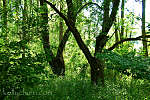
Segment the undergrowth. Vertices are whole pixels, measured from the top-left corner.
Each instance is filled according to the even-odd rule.
[[[24,87],[22,91],[18,93],[11,94],[13,92],[12,90],[9,96],[7,96],[5,100],[10,100],[10,98],[13,100],[19,99],[20,100],[150,100],[150,84],[149,82],[145,80],[133,79],[132,77],[124,75],[119,75],[111,77],[108,75],[111,73],[106,73],[107,75],[106,76],[105,83],[105,87],[99,86],[95,86],[91,85],[89,78],[85,78],[85,79],[78,77],[74,77],[74,78],[69,76],[58,78],[50,78],[46,80],[44,80],[39,84],[33,87],[25,86]]]

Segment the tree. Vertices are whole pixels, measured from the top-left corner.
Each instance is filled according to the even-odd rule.
[[[7,37],[7,12],[8,14],[7,7],[7,0],[3,0],[3,8],[2,12],[3,10],[2,15],[2,24],[3,24],[2,28],[2,32],[6,39]]]
[[[41,15],[41,21],[40,25],[42,26],[40,26],[42,30],[41,29],[41,34],[43,43],[43,47],[45,52],[46,58],[49,63],[50,67],[51,66],[53,73],[59,76],[64,75],[65,75],[65,69],[64,60],[62,58],[62,53],[58,54],[59,55],[55,57],[51,49],[49,41],[49,37],[48,24],[48,10],[47,6],[44,2],[44,0],[40,0],[40,5],[42,10]]]
[[[23,55],[22,53],[22,58],[25,58],[25,48],[26,43],[25,42],[26,42],[26,34],[28,34],[27,29],[28,31],[27,27],[27,23],[28,17],[27,12],[28,6],[27,8],[28,4],[27,6],[27,0],[24,0],[24,5],[23,3],[24,7],[24,8],[22,12],[23,17],[22,24],[22,32],[21,37],[22,41],[25,41],[24,43],[25,43],[25,44],[22,45]]]
[[[114,24],[115,30],[115,42],[118,42],[119,41],[118,30],[117,20],[116,19]]]
[[[67,15],[68,15],[67,17],[56,8],[52,3],[45,0],[45,2],[49,4],[59,15],[59,16],[63,18],[70,31],[71,31],[75,38],[78,44],[78,45],[84,54],[90,65],[91,69],[91,79],[92,83],[96,84],[100,83],[99,82],[100,79],[102,83],[104,86],[104,66],[103,61],[100,60],[96,58],[96,56],[93,57],[90,52],[88,48],[84,43],[82,39],[80,34],[75,25],[74,17],[71,15],[74,15],[73,9],[73,5],[72,0],[66,0],[67,5],[68,9]],[[104,15],[102,29],[102,34],[99,35],[96,39],[95,56],[97,52],[101,53],[103,48],[106,43],[108,37],[107,35],[112,25],[114,20],[117,13],[118,8],[120,0],[117,0],[113,1],[113,6],[112,11],[110,16],[109,17],[109,12],[110,0],[105,0],[104,3]]]
[[[124,39],[123,38],[124,32],[124,12],[125,0],[122,0],[121,9],[121,27],[120,40]]]
[[[143,49],[145,57],[146,56],[148,56],[148,49],[146,40],[145,35],[146,37],[145,26],[145,6],[146,0],[142,0],[142,30],[143,42],[142,40],[143,44]]]
[[[0,0],[0,7],[1,5],[0,9],[2,9],[1,13],[2,13],[1,19],[2,25],[2,29],[1,27],[2,32],[1,36],[3,36],[5,42],[6,42],[7,36],[8,35],[7,32],[7,20],[8,22],[7,17],[7,13],[8,15],[7,8],[7,0],[1,0],[3,1]],[[8,68],[7,66],[1,66],[1,73],[0,71],[1,76],[5,79],[6,75],[6,70],[7,72]],[[1,92],[3,94],[0,95],[0,99],[3,100],[4,99],[6,95],[5,95]],[[2,91],[2,87],[1,90],[0,91]],[[2,5],[3,3],[3,7]],[[2,86],[3,88],[3,85]]]
[[[90,55],[92,54],[91,53],[88,48],[83,41],[80,34],[75,25],[74,17],[71,15],[74,15],[74,8],[72,0],[66,0],[68,10],[67,15],[67,17],[56,8],[54,4],[45,0],[45,2],[51,6],[59,15],[59,16],[63,18],[70,31],[71,31],[75,38],[78,44],[78,45],[84,54],[90,65],[91,69],[91,82],[95,84],[97,84],[100,82],[97,80],[101,80],[101,81],[104,86],[104,63],[105,63],[102,59],[98,59],[96,56],[99,53],[103,53],[104,46],[105,46],[107,42],[109,37],[107,35],[110,29],[113,24],[114,20],[115,20],[119,5],[120,1],[121,0],[116,0],[112,1],[112,7],[110,11],[111,0],[104,0],[103,4],[104,6],[103,13],[102,30],[100,34],[96,37],[96,41],[95,52],[95,56]],[[134,41],[143,39],[143,36],[138,36],[140,37],[133,38],[129,38],[123,39],[115,43],[112,47],[108,48],[108,50],[112,50],[120,44],[126,41]],[[88,3],[83,6],[83,7],[88,4],[92,4],[93,3]],[[145,37],[149,38],[149,35],[145,36]],[[111,10],[111,14],[110,12]]]
[[[104,12],[103,19],[102,28],[102,32],[96,37],[96,41],[95,54],[100,53],[102,53],[102,51],[107,42],[109,37],[107,35],[112,25],[116,18],[116,13],[117,15],[118,8],[120,1],[121,0],[118,0],[112,1],[113,6],[111,12],[111,13],[109,16],[110,8],[109,10],[110,4],[111,1],[109,0],[104,0]],[[102,71],[104,70],[104,65],[102,63],[103,63],[101,60],[101,64],[103,65],[101,65]],[[101,72],[101,74],[103,74],[103,72]],[[104,77],[104,75],[102,75],[102,76]],[[99,77],[98,75],[97,77]]]
[[[59,28],[60,28],[59,33],[59,44],[60,44],[63,38],[63,30],[64,32],[63,27],[63,21],[60,17]],[[63,4],[62,0],[60,2],[60,11],[64,10],[63,9]],[[63,63],[64,61],[63,54],[63,52],[61,53],[59,58],[60,58]],[[64,70],[63,73],[65,73],[65,63],[64,63],[64,67],[62,69]]]
[[[64,76],[65,74],[65,65],[63,57],[63,51],[65,47],[65,45],[68,39],[70,34],[69,29],[66,30],[64,34],[65,35],[62,35],[63,31],[62,21],[61,23],[60,21],[60,38],[59,45],[58,47],[56,56],[55,57],[50,47],[49,38],[48,23],[48,12],[47,7],[43,1],[43,0],[40,1],[41,6],[44,11],[41,11],[45,13],[41,13],[42,17],[41,24],[40,23],[42,31],[41,32],[43,44],[44,49],[47,60],[48,61],[50,66],[51,66],[53,73],[59,76]],[[74,19],[73,19],[75,22],[76,17],[80,11],[79,11],[74,15],[70,15],[73,16]]]

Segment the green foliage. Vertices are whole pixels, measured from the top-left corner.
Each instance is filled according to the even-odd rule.
[[[97,87],[93,86],[90,84],[90,80],[86,79],[82,80],[76,78],[70,77],[66,76],[68,77],[62,78],[55,78],[44,81],[42,83],[35,87],[27,87],[23,89],[24,90],[16,93],[21,94],[23,95],[14,95],[13,98],[17,97],[23,100],[65,100],[117,100],[115,99],[119,100],[123,99],[124,100],[141,100],[148,99],[150,98],[149,93],[150,92],[149,90],[150,84],[146,84],[148,83],[141,81],[143,80],[134,80],[130,79],[127,77],[123,76],[123,78],[119,80],[115,81],[110,80],[106,80],[105,88],[101,87],[102,86]],[[6,100],[9,100],[12,96],[13,95],[11,95],[7,97]]]
[[[67,42],[65,49],[63,53],[66,67],[65,77],[58,77],[52,74],[50,67],[45,56],[44,50],[42,46],[41,33],[41,26],[40,28],[42,22],[40,14],[46,12],[47,8],[46,7],[43,11],[40,7],[38,0],[27,0],[27,19],[25,20],[23,14],[24,5],[21,0],[17,1],[9,0],[9,3],[7,5],[7,17],[2,18],[3,12],[3,6],[0,5],[0,99],[2,95],[5,95],[5,100],[72,100],[135,100],[139,100],[150,99],[150,83],[146,80],[150,80],[150,58],[146,58],[141,56],[141,52],[137,54],[137,51],[133,50],[133,42],[124,43],[113,51],[103,51],[105,52],[97,55],[98,58],[102,59],[106,62],[105,75],[105,87],[91,85],[90,80],[90,71],[88,62],[83,53],[78,46],[72,34]],[[101,27],[103,18],[103,14],[102,9],[97,8],[97,6],[86,6],[86,10],[82,10],[82,11],[77,17],[76,27],[77,27],[84,42],[88,47],[94,56],[95,44],[95,37],[101,33]],[[50,41],[50,46],[55,56],[58,48],[59,42],[59,29],[60,31],[59,23],[61,19],[52,9],[48,7],[48,22],[49,26],[48,26]],[[132,33],[133,25],[135,22],[134,13],[130,13],[126,15],[125,24],[126,36],[130,35],[126,33]],[[83,3],[90,2],[96,2],[102,7],[102,0],[73,0],[74,7],[75,12],[79,10]],[[48,0],[53,2],[58,9],[62,5],[62,13],[66,14],[67,10],[66,1],[62,0]],[[63,21],[63,29],[64,33],[67,27]],[[7,25],[4,25],[4,19],[7,20]],[[116,25],[119,27],[121,22]],[[108,45],[112,45],[111,41]],[[0,0],[0,4],[3,2]],[[85,13],[87,11],[90,13]],[[109,40],[114,41],[114,39]],[[131,34],[132,36],[135,34]],[[88,14],[89,16],[85,15]]]
[[[123,47],[121,51],[117,50],[116,52],[110,51],[106,51],[102,54],[98,54],[97,57],[100,58],[104,59],[106,62],[107,68],[112,69],[114,69],[120,72],[129,76],[130,75],[132,75],[132,77],[140,79],[146,79],[150,80],[150,65],[149,67],[150,62],[150,58],[146,58],[142,56],[138,55],[136,55],[136,51],[130,51],[129,53],[128,49],[123,49]]]
[[[7,44],[6,44],[2,42],[0,44],[0,64],[0,84],[1,92],[0,92],[2,95],[2,92],[7,92],[13,89],[14,89],[14,91],[18,92],[22,90],[24,86],[30,86],[38,84],[40,81],[40,77],[38,76],[45,72],[44,71],[45,66],[43,65],[45,64],[41,63],[45,61],[45,56],[44,58],[43,54],[35,54],[35,56],[31,56],[34,54],[31,54],[29,48],[25,53],[26,57],[24,58],[22,58],[22,56],[24,53],[24,52],[20,50],[20,49],[24,43],[24,41],[22,44],[22,41],[16,42],[18,41],[13,41],[15,42],[11,42]]]

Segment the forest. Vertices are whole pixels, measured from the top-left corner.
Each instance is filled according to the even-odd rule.
[[[150,100],[150,42],[150,14],[148,6],[149,0],[0,0],[0,100]]]

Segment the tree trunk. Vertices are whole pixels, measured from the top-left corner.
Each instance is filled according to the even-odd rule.
[[[22,53],[22,58],[25,58],[25,47],[26,43],[27,39],[26,41],[27,28],[27,16],[28,18],[27,11],[27,0],[24,0],[24,8],[22,12],[23,17],[22,24],[23,25],[22,28],[22,32],[21,36],[22,34],[21,40],[25,41],[26,42],[22,45],[23,55]]]
[[[80,34],[75,26],[75,23],[74,18],[76,18],[72,15],[74,15],[74,10],[72,0],[66,0],[68,8],[68,15],[66,18],[63,13],[62,13],[51,3],[45,0],[45,2],[49,4],[59,15],[61,17],[65,20],[65,22],[69,29],[71,31],[75,38],[78,44],[78,45],[84,54],[90,65],[91,69],[91,79],[92,83],[97,84],[100,82],[97,80],[101,80],[103,85],[104,85],[104,75],[103,68],[104,70],[103,66],[104,67],[101,61],[102,60],[99,60],[95,57],[92,56],[88,48],[84,43],[82,39]],[[114,0],[113,3],[113,7],[109,21],[107,23],[109,27],[105,27],[105,28],[107,29],[104,29],[109,31],[109,29],[110,29],[112,25],[117,12],[120,0]],[[107,40],[107,37],[105,34],[103,35],[98,36],[99,38],[106,37],[106,39],[103,40]],[[97,42],[101,42],[100,41],[96,41],[99,45],[96,46],[98,46],[97,51],[99,48],[99,46],[103,46],[103,44],[102,44]],[[105,32],[107,31],[102,31]],[[102,39],[98,39],[100,40]]]
[[[2,1],[0,0],[0,9],[2,9]],[[1,21],[2,23],[2,18],[0,17],[0,23]],[[2,15],[2,13],[0,13],[0,16],[3,16]]]
[[[103,70],[102,66],[103,67],[97,58],[92,56],[88,48],[83,41],[80,34],[75,26],[75,22],[74,18],[75,20],[73,9],[74,9],[73,6],[72,0],[66,0],[68,8],[68,21],[66,23],[69,29],[73,34],[78,44],[78,45],[84,54],[86,58],[87,59],[89,64],[90,64],[91,70],[91,81],[92,83],[97,85],[99,84],[99,80],[101,80],[101,81],[104,86],[104,79]]]
[[[63,38],[63,23],[62,18],[60,18],[59,29],[60,27],[59,36],[59,44],[60,44]],[[59,58],[60,58],[62,63],[63,63],[63,67],[61,64],[60,68],[61,67],[63,68],[61,68],[62,70],[63,75],[65,75],[65,65],[63,56],[63,52],[61,52],[59,56]],[[63,5],[61,0],[60,5],[60,11],[64,10],[63,9]],[[56,57],[58,57],[57,55]],[[68,40],[68,39],[67,38],[67,40]]]
[[[115,25],[114,23],[115,29],[115,42],[117,43],[119,41],[118,32],[117,20],[115,18]]]
[[[101,53],[104,51],[102,51],[107,42],[109,37],[106,35],[108,34],[110,29],[113,24],[114,20],[115,21],[119,5],[120,1],[121,0],[116,0],[112,1],[113,6],[112,9],[111,14],[109,14],[110,10],[110,4],[111,0],[104,0],[104,11],[103,20],[102,27],[102,31],[96,38],[96,42],[95,53],[95,57],[97,53]],[[105,62],[101,59],[97,60],[95,59],[96,62],[100,62],[95,64],[97,64],[97,67],[98,65],[100,69],[101,75],[99,75],[101,77],[102,81],[103,84],[104,76],[104,64]],[[95,69],[93,73],[95,72],[96,74],[96,71]],[[98,72],[99,69],[97,68],[96,68]],[[98,75],[96,75],[94,75],[96,76]]]
[[[144,56],[148,56],[148,49],[146,40],[147,40],[145,37],[146,34],[145,29],[145,8],[146,0],[142,0],[142,33],[143,39],[142,43],[143,41],[143,46]]]
[[[15,28],[16,26],[16,32],[19,33],[19,5],[21,5],[21,2],[15,1],[15,9],[16,15],[15,13],[16,21],[15,19],[16,23],[15,21],[16,25]],[[21,34],[19,34],[19,38],[21,39]]]
[[[7,0],[3,0],[3,6],[2,19],[2,25],[3,23],[2,29],[2,33],[7,40]]]
[[[1,18],[2,26],[2,34],[4,38],[4,41],[7,42],[9,42],[5,40],[7,40],[7,0],[2,0],[2,2],[1,1],[1,0],[0,1],[0,6],[2,10],[2,18],[1,16],[2,20]],[[2,71],[0,73],[2,77],[1,79],[6,79],[6,74],[8,70],[8,67],[6,66],[3,67],[2,65]],[[4,84],[1,83],[0,99],[0,100],[4,100],[7,95],[3,93],[3,89],[5,89],[5,88]],[[4,2],[3,3],[3,7],[1,3]]]
[[[92,57],[92,56],[87,46],[86,46],[81,38],[80,34],[74,25],[72,28],[71,22],[72,23],[71,21],[69,25],[68,25],[70,30],[73,34],[78,44],[78,45],[84,54],[86,58],[87,59],[89,64],[90,64],[91,70],[91,82],[94,84],[98,85],[100,83],[99,80],[101,80],[103,86],[104,84],[104,77],[103,66],[102,62],[95,57]]]
[[[94,84],[98,85],[100,82],[98,81],[102,81],[101,82],[104,87],[104,64],[102,63],[105,63],[95,57],[93,57],[93,58],[90,65],[91,67],[91,80],[92,84]]]
[[[124,12],[125,0],[122,0],[121,9],[121,28],[120,39],[121,41],[124,37],[123,38],[124,34]]]
[[[44,4],[44,0],[40,0],[40,4],[43,11],[41,13],[41,23],[40,23],[42,31],[41,29],[41,31],[43,46],[45,52],[46,58],[48,62],[52,69],[53,73],[59,76],[64,76],[65,74],[65,72],[64,67],[65,69],[64,61],[61,56],[58,57],[54,57],[54,55],[50,47],[49,41],[49,37],[48,24],[48,9],[45,3]]]

